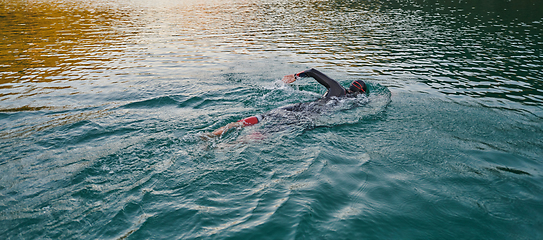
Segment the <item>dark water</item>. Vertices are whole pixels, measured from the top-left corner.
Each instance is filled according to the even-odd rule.
[[[433,0],[393,1],[203,1],[143,0],[89,1],[0,1],[0,239],[543,239],[543,51],[543,2],[534,0],[448,1]],[[281,76],[314,67],[345,84],[355,79],[365,79],[370,85],[369,104],[356,108],[347,107],[300,124],[268,132],[270,122],[230,132],[218,139],[201,140],[202,134],[244,117],[262,113],[284,105],[317,99],[325,90],[312,79],[302,79],[289,87],[279,83]]]

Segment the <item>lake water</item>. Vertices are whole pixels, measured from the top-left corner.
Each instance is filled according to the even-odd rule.
[[[183,0],[118,0],[108,1],[72,0],[2,1],[0,5],[0,239],[543,239],[543,2],[537,0],[491,1],[399,0],[386,1],[302,0]],[[326,90],[311,78],[304,78],[289,86],[280,83],[282,76],[314,67],[345,85],[359,78],[370,84],[370,96],[355,100],[367,104],[354,108],[348,107],[287,127],[269,122],[230,131],[219,138],[205,139],[204,134],[231,122],[293,103],[314,101]]]

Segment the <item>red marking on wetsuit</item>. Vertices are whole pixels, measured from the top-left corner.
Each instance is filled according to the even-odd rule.
[[[248,126],[253,125],[259,123],[259,121],[257,117],[255,116],[251,116],[253,117],[249,117],[238,121],[238,122],[242,122],[244,126]]]

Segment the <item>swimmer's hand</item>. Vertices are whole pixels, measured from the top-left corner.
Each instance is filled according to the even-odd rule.
[[[283,77],[282,81],[287,84],[291,83],[297,80],[296,79],[296,78],[294,74],[290,74],[292,75],[287,75]]]

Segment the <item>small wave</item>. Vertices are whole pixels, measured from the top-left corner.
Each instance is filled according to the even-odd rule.
[[[169,96],[163,96],[161,97],[160,97],[129,103],[121,107],[122,108],[128,109],[133,108],[153,108],[172,105],[177,105],[179,104],[176,100]]]
[[[38,111],[44,109],[52,109],[51,107],[43,106],[39,107],[24,106],[20,107],[12,108],[0,109],[0,112],[15,112],[32,111]]]
[[[496,169],[502,171],[508,172],[520,175],[527,175],[531,176],[532,174],[529,173],[524,171],[512,168],[507,167],[503,167],[497,166]]]

